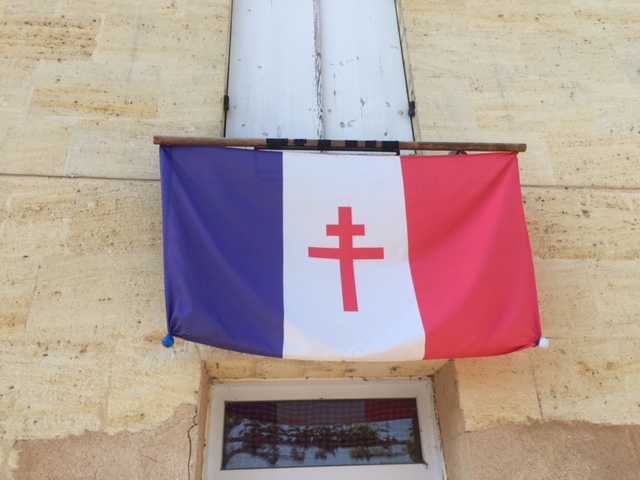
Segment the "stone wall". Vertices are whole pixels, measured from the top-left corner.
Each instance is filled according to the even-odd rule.
[[[0,351],[0,479],[133,478],[193,478],[198,429],[192,427],[200,398],[201,360],[195,345],[180,343],[172,350],[162,349],[160,341],[166,332],[163,295],[162,236],[158,154],[151,141],[154,134],[220,136],[223,122],[222,97],[225,89],[230,5],[228,0],[61,1],[0,1],[0,292],[0,329],[3,333]]]
[[[197,478],[201,463],[203,414],[209,378],[410,378],[432,374],[443,362],[367,365],[267,361],[178,341],[171,351],[159,345],[165,333],[158,156],[152,135],[220,136],[222,132],[230,0],[0,1],[0,332],[0,479]],[[401,0],[402,29],[412,94],[417,102],[416,132],[420,140],[525,142],[529,150],[520,156],[524,198],[536,263],[544,332],[552,341],[549,351],[529,350],[505,357],[451,361],[436,374],[436,392],[449,479],[633,478],[640,469],[640,399],[639,243],[637,239],[640,203],[640,97],[640,4],[631,0],[574,0],[490,2],[475,0]]]

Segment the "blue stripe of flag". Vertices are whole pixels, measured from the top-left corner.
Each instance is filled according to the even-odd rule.
[[[166,303],[169,334],[220,348],[269,356],[282,357],[284,308],[283,299],[283,236],[282,153],[205,147],[161,147],[161,159]]]

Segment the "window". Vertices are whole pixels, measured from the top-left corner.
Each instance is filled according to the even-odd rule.
[[[233,0],[228,94],[229,100],[225,133],[227,137],[250,138],[270,137],[378,140],[414,140],[408,110],[408,99],[395,2],[390,0]]]
[[[216,384],[212,385],[209,418],[206,476],[207,480],[262,479],[361,479],[373,480],[381,478],[423,479],[443,479],[444,471],[430,381],[346,381],[340,382],[276,382]]]

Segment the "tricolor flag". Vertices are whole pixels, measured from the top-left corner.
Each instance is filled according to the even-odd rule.
[[[389,361],[473,357],[505,354],[536,345],[541,336],[533,262],[522,203],[517,157],[510,153],[437,156],[333,155],[182,146],[161,148],[166,302],[169,334],[184,339],[234,351],[292,359]]]

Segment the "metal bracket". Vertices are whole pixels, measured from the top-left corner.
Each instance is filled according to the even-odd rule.
[[[414,118],[416,114],[416,102],[414,101],[410,101],[409,104],[408,114],[410,118]]]

